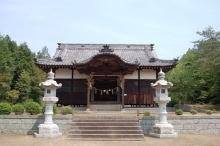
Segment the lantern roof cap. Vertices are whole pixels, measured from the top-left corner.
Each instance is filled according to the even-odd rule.
[[[41,87],[46,88],[58,88],[62,87],[62,84],[60,83],[58,84],[54,79],[54,74],[52,70],[52,68],[48,74],[48,80],[44,81],[46,82],[42,82],[38,85]]]
[[[173,84],[172,83],[165,80],[165,74],[162,70],[161,68],[160,71],[158,74],[158,77],[159,81],[158,79],[155,83],[151,83],[151,87],[156,88],[169,88],[173,86]]]

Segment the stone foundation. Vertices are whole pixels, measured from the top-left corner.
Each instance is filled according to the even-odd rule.
[[[220,115],[211,115],[197,116],[199,115],[191,116],[169,116],[168,114],[168,122],[172,124],[174,128],[175,132],[176,132],[179,134],[220,134]],[[148,116],[144,116],[139,118],[141,126],[142,126],[145,135],[151,134],[150,133],[150,132],[155,123],[159,121],[159,117]]]
[[[17,134],[33,134],[38,132],[38,126],[44,122],[44,117],[43,115],[39,116],[33,115],[0,115],[0,133]],[[72,117],[72,115],[55,115],[54,118],[54,123],[58,125],[59,126],[59,130],[63,133],[67,133],[71,127]]]
[[[220,134],[220,115],[211,115],[197,116],[199,115],[191,116],[169,116],[169,113],[168,115],[168,122],[172,124],[174,126],[174,130],[179,134]],[[21,115],[23,116],[17,115],[0,115],[0,133],[19,134],[33,134],[38,131],[38,126],[44,122],[44,120],[43,116],[27,115]],[[55,115],[54,118],[54,123],[58,125],[60,130],[63,134],[68,133],[71,128],[72,119],[72,115]],[[147,116],[143,116],[145,117],[139,117],[141,126],[142,126],[145,135],[148,135],[151,129],[158,120],[159,117]]]

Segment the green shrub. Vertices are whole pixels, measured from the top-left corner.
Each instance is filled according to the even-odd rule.
[[[54,104],[53,107],[53,113],[56,114],[58,110],[58,108],[56,104]],[[43,105],[42,112],[43,114],[45,111],[45,105]]]
[[[59,111],[58,110],[57,104],[54,104],[53,109],[54,114],[55,114]]]
[[[36,102],[28,102],[25,104],[25,108],[26,112],[30,113],[31,115],[35,115],[41,113],[42,109],[40,105],[41,104],[39,104]]]
[[[198,113],[197,110],[193,109],[192,110],[191,108],[190,113],[194,115]]]
[[[209,115],[213,114],[214,112],[211,110],[206,110],[205,113]]]
[[[179,101],[179,100],[175,98],[170,99],[172,100],[167,104],[167,107],[173,107],[180,102]]]
[[[26,110],[26,108],[28,103],[33,102],[34,102],[33,99],[27,99],[22,103],[24,106]]]
[[[61,113],[65,115],[66,114],[72,114],[72,107],[70,106],[62,106],[61,111]]]
[[[11,90],[7,92],[6,100],[10,103],[15,104],[19,97],[20,92],[16,90]]]
[[[19,115],[23,114],[25,110],[23,105],[21,104],[15,104],[12,108],[13,112],[17,115]]]
[[[11,105],[7,103],[0,103],[0,115],[9,115],[12,111]]]
[[[176,115],[183,115],[183,110],[182,109],[178,109],[175,111]]]
[[[150,116],[152,114],[150,112],[146,111],[145,113],[144,111],[144,116]]]

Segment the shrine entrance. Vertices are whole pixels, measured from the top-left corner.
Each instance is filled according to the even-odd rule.
[[[95,76],[94,79],[93,87],[92,88],[91,103],[121,103],[121,90],[119,81],[117,76]]]
[[[100,54],[94,56],[87,60],[86,60],[82,63],[76,63],[75,62],[74,67],[80,72],[78,73],[87,74],[87,108],[90,109],[97,109],[99,108],[94,107],[94,105],[102,106],[103,104],[105,107],[106,110],[108,104],[110,108],[111,107],[118,105],[118,107],[124,107],[124,75],[133,73],[137,69],[138,65],[139,65],[137,61],[131,62],[127,62],[123,60],[118,56],[112,53],[113,50],[107,47],[104,48],[106,49],[100,50]],[[98,109],[103,109],[100,107],[101,108]]]

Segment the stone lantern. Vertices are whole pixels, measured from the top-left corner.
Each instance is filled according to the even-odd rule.
[[[158,78],[159,80],[154,83],[151,83],[151,87],[155,88],[156,92],[156,95],[154,99],[155,102],[158,103],[159,107],[159,117],[160,115],[159,123],[156,123],[153,127],[150,133],[151,136],[160,137],[158,138],[172,137],[176,137],[177,135],[177,134],[174,130],[173,126],[169,123],[168,124],[167,118],[167,114],[166,107],[167,103],[171,101],[171,99],[172,98],[168,97],[168,88],[172,87],[173,85],[172,83],[165,80],[165,74],[161,69],[160,72],[158,74]]]
[[[45,103],[45,110],[44,115],[45,113],[45,119],[43,124],[41,124],[38,126],[39,130],[39,134],[35,133],[35,136],[38,137],[47,138],[51,138],[55,137],[60,136],[63,134],[59,132],[59,128],[56,123],[55,125],[53,122],[53,106],[56,102],[57,104],[58,99],[56,96],[56,89],[60,88],[63,85],[61,84],[57,84],[57,83],[54,79],[54,74],[51,69],[51,71],[48,74],[48,80],[39,84],[39,86],[40,86],[45,89],[44,92],[43,102]]]

